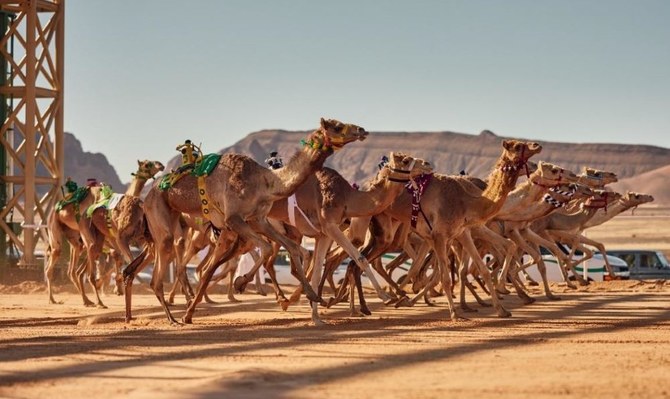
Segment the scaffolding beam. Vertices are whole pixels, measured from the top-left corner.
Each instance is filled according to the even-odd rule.
[[[40,240],[46,240],[46,218],[53,208],[59,189],[63,182],[64,166],[63,134],[64,44],[64,0],[0,0],[0,11],[7,17],[0,43],[0,54],[7,74],[0,82],[0,97],[6,110],[0,131],[0,141],[5,157],[1,179],[6,201],[0,205],[0,229],[3,242],[7,239],[18,248],[23,255],[20,264],[35,265],[34,251]],[[16,234],[14,226],[18,223],[23,227],[20,234]]]

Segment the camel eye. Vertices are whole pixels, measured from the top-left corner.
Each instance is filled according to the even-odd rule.
[[[557,173],[560,171],[556,168],[552,168],[552,173]]]
[[[522,144],[518,143],[514,145],[514,147],[516,150],[520,149],[521,145]]]

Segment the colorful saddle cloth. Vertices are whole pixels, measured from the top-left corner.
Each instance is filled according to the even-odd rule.
[[[206,176],[210,174],[216,167],[221,157],[221,154],[211,153],[213,154],[208,154],[199,159],[194,163],[184,164],[180,166],[175,170],[163,176],[159,184],[159,188],[161,191],[165,191],[172,187],[174,184],[187,174],[191,174],[197,177]]]
[[[87,218],[91,218],[93,213],[99,208],[103,208],[109,211],[113,210],[123,197],[124,194],[114,193],[109,185],[103,185],[101,191],[100,198],[93,204],[87,208],[86,213]]]
[[[83,187],[78,187],[72,192],[66,194],[64,199],[57,202],[55,209],[58,211],[62,210],[64,207],[70,204],[74,204],[76,206],[84,200],[88,196],[89,192],[89,187],[85,186]]]

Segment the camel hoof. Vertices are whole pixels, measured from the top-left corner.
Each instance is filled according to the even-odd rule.
[[[496,289],[497,293],[504,295],[509,295],[511,292],[505,287],[497,287]]]
[[[192,316],[191,316],[186,315],[182,317],[182,323],[185,324],[193,324],[192,321]],[[174,323],[177,323],[175,319]],[[171,324],[173,324],[172,322]]]
[[[405,307],[411,307],[413,306],[413,302],[407,297],[403,297],[396,303],[394,307],[396,308]]]
[[[96,306],[97,308],[102,309],[108,309],[108,307],[102,303],[98,303]]]
[[[531,280],[526,283],[530,286],[539,286],[539,283],[533,280]]]
[[[244,292],[248,283],[249,283],[244,276],[238,276],[234,281],[234,288],[236,293],[240,294]]]
[[[368,306],[361,306],[360,310],[359,311],[361,314],[369,316],[372,314],[370,310],[366,307]]]
[[[211,304],[217,304],[217,302],[208,297],[205,297],[204,299],[206,303]],[[239,302],[236,298],[235,300]]]
[[[56,305],[61,305],[65,302],[61,301],[57,301],[53,299],[50,299],[49,302],[49,304]]]
[[[536,299],[526,295],[527,296],[524,296],[520,297],[524,304],[526,305],[531,304],[537,301],[536,300]]]
[[[479,305],[483,307],[490,307],[494,306],[490,303],[483,301],[477,303],[479,304]]]
[[[579,285],[582,286],[588,286],[590,283],[588,281],[584,280],[579,280]]]
[[[510,312],[502,307],[500,307],[497,313],[499,318],[507,318],[512,316],[511,312]]]
[[[389,306],[395,304],[396,304],[400,301],[397,299],[392,298],[388,300],[383,302],[383,303],[385,306]]]
[[[577,286],[575,284],[571,283],[567,283],[567,287],[573,290],[576,290],[577,288]]]
[[[326,325],[327,324],[320,319],[313,319],[313,321],[314,325],[318,327]]]
[[[333,306],[339,302],[336,297],[330,297],[328,301],[327,300],[326,308],[329,308]]]
[[[435,307],[437,306],[435,302],[431,300],[427,299],[424,299],[425,304],[430,307]]]
[[[278,301],[278,302],[281,307],[283,311],[287,311],[290,305],[290,301],[289,300],[284,298],[284,299]]]
[[[84,302],[84,306],[87,307],[96,307],[96,304],[92,302]]]
[[[558,301],[556,300],[560,300],[563,299],[559,296],[556,296],[556,295],[551,294],[546,296],[549,300]]]

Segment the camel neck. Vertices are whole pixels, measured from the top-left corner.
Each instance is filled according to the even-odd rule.
[[[511,191],[505,199],[502,207],[498,213],[497,218],[505,220],[516,215],[526,213],[529,209],[537,206],[538,202],[547,191],[547,187],[534,184],[529,180],[527,180]]]
[[[590,227],[594,226],[599,225],[611,219],[615,216],[629,209],[635,205],[626,205],[620,200],[608,207],[606,213],[603,208],[597,209],[593,217],[588,221],[588,225],[584,227]]]
[[[277,177],[273,185],[274,189],[272,193],[277,199],[289,197],[307,178],[311,174],[316,170],[321,168],[327,157],[332,154],[332,149],[322,150],[314,149],[304,145],[282,168],[271,171]]]
[[[396,198],[404,189],[404,183],[389,181],[387,177],[382,180],[372,183],[368,189],[355,191],[352,196],[354,200],[347,206],[348,212],[353,216],[361,216],[374,215],[382,212],[390,206],[394,202]]]
[[[135,176],[131,182],[128,188],[125,193],[127,195],[135,197],[139,197],[143,188],[148,180],[149,179],[141,178]]]
[[[505,168],[500,160],[487,179],[488,184],[481,197],[488,199],[490,202],[489,209],[484,210],[484,213],[492,216],[498,213],[502,207],[508,195],[514,188],[518,175],[517,169],[513,168]]]

